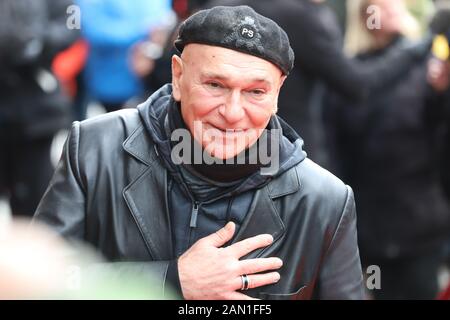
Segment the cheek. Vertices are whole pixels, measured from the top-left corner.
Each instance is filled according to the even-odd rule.
[[[205,90],[200,86],[195,86],[186,90],[187,94],[182,97],[182,103],[186,108],[187,113],[190,113],[193,117],[193,118],[198,120],[208,115],[216,109],[222,103],[221,98],[213,97]]]
[[[271,101],[270,103],[258,103],[250,105],[246,109],[248,117],[254,128],[265,128],[273,114],[274,109],[275,101]]]

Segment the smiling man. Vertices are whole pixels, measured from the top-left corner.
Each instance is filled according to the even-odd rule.
[[[357,244],[355,207],[351,189],[329,173],[308,160],[302,149],[303,141],[283,120],[276,116],[278,96],[284,81],[293,66],[294,56],[287,35],[278,25],[245,6],[234,7],[218,7],[198,12],[182,24],[175,45],[181,54],[172,58],[172,84],[164,86],[135,110],[124,110],[74,124],[55,175],[36,213],[36,219],[47,223],[67,238],[84,240],[92,244],[114,265],[126,272],[138,272],[160,279],[161,294],[171,284],[184,299],[363,299],[362,275]]]

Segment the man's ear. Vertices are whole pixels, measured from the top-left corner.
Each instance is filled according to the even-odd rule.
[[[282,75],[280,81],[279,90],[278,88],[279,92],[284,83],[287,77],[286,75]]]
[[[182,61],[180,57],[176,55],[172,55],[172,82],[173,90],[172,94],[175,100],[177,101],[181,101],[181,96],[180,83],[183,72],[183,66]]]
[[[287,77],[286,75],[282,75],[280,78],[280,83],[278,89],[277,95],[276,97],[275,106],[273,111],[273,115],[275,115],[278,111],[278,100],[280,92],[281,89]]]

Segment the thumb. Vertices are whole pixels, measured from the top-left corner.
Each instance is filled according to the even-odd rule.
[[[229,222],[223,228],[212,234],[207,237],[207,238],[214,247],[218,248],[222,246],[229,241],[233,237],[235,230],[235,225],[233,222]]]

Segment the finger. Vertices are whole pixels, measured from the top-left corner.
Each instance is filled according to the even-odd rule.
[[[252,289],[267,285],[273,284],[277,283],[280,279],[280,274],[277,272],[269,272],[271,273],[259,274],[255,274],[247,275],[248,279],[248,289]],[[242,279],[243,278],[239,277],[235,280],[235,286],[236,290],[241,290],[242,286]]]
[[[264,234],[249,238],[238,242],[228,247],[227,249],[232,251],[232,253],[235,257],[239,258],[257,249],[262,248],[268,246],[273,243],[273,237],[268,234]]]
[[[253,274],[258,273],[265,272],[269,270],[275,270],[281,268],[284,262],[278,258],[274,257],[272,258],[263,258],[243,260],[239,262],[239,266],[240,274]]]
[[[206,237],[205,240],[207,241],[215,247],[219,248],[229,241],[233,237],[235,230],[235,225],[233,222],[229,222],[223,228],[212,234]]]
[[[260,300],[255,298],[254,298],[238,292],[231,292],[225,296],[225,300]]]

